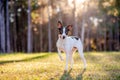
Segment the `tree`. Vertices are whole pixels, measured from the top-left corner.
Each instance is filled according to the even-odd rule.
[[[6,0],[6,37],[7,47],[6,45],[7,49],[7,53],[11,52],[10,51],[10,34],[9,21],[9,8],[8,10],[9,6],[8,8],[9,4],[8,6],[8,0]]]
[[[27,46],[27,50],[28,54],[30,52],[32,52],[32,47],[31,43],[32,45],[31,40],[31,9],[30,4],[31,6],[31,0],[28,0],[28,38],[27,42],[28,40]]]
[[[120,1],[118,0],[99,0],[99,5],[98,5],[100,10],[101,10],[102,15],[107,15],[105,17],[105,21],[108,23],[104,23],[104,22],[102,23],[106,25],[105,28],[106,26],[106,30],[105,37],[103,38],[107,38],[104,40],[107,40],[105,45],[107,50],[120,50],[120,45],[119,47],[120,42],[119,44],[120,38],[119,39],[120,35],[119,37],[120,33],[119,35],[120,32],[117,30],[120,30],[120,23],[119,25],[120,21],[120,18],[119,20],[120,17],[119,18],[120,15],[120,5],[119,7]],[[115,37],[116,35],[116,39]],[[115,33],[116,32],[118,33]]]
[[[0,39],[1,43],[1,52],[3,52],[4,54],[5,50],[5,24],[4,20],[5,22],[4,15],[4,0],[0,0],[0,37],[1,41]]]
[[[48,5],[47,9],[48,13],[47,11],[48,17],[48,52],[51,52],[52,45],[50,44],[52,44],[51,41],[51,27],[50,29],[51,25],[50,18],[50,13],[49,9],[50,5],[50,0],[48,0]]]
[[[73,13],[74,19],[74,35],[77,36],[78,36],[78,31],[77,18],[77,12],[76,8],[77,10],[76,5],[76,0],[73,1],[74,7],[73,11],[74,15]]]

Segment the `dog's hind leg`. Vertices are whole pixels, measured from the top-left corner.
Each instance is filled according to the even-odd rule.
[[[71,69],[72,69],[74,61],[73,59],[73,55],[76,51],[78,49],[74,48],[73,48],[71,52],[69,58],[70,56],[69,60],[70,58],[70,62],[71,66],[70,65]]]
[[[83,53],[83,49],[80,49],[79,47],[78,51],[82,60],[84,64],[84,68],[85,70],[87,66],[85,58]]]

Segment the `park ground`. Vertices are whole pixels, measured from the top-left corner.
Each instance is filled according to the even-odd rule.
[[[58,56],[57,53],[28,53],[30,54],[24,53],[18,53],[4,54],[0,54],[0,80],[120,80],[120,52],[85,52],[84,54],[87,61],[87,68],[85,71],[83,68],[83,64],[80,58],[78,53],[75,53],[73,57],[74,59],[74,65],[72,70],[69,69],[69,71],[65,73],[64,74],[65,58],[65,54],[62,54],[63,58],[64,56],[64,61],[60,61]]]

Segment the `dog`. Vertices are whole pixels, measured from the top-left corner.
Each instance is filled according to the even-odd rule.
[[[85,70],[87,65],[86,64],[86,60],[83,53],[83,48],[82,43],[80,39],[81,38],[79,38],[75,36],[70,36],[68,35],[71,30],[72,30],[72,25],[64,26],[62,24],[59,20],[57,24],[59,34],[58,35],[58,39],[56,44],[58,53],[60,60],[64,61],[63,60],[63,59],[61,55],[61,51],[65,52],[66,54],[66,60],[65,71],[69,70],[68,69],[68,63],[70,59],[70,62],[71,66],[70,64],[71,69],[72,69],[74,61],[73,60],[72,56],[75,51],[78,50],[78,54],[79,53],[82,60],[84,64],[84,68]]]

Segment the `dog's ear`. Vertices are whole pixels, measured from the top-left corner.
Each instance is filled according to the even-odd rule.
[[[61,21],[58,21],[57,26],[58,28],[62,28],[62,25]]]
[[[70,32],[72,29],[72,25],[68,25],[67,28]]]

